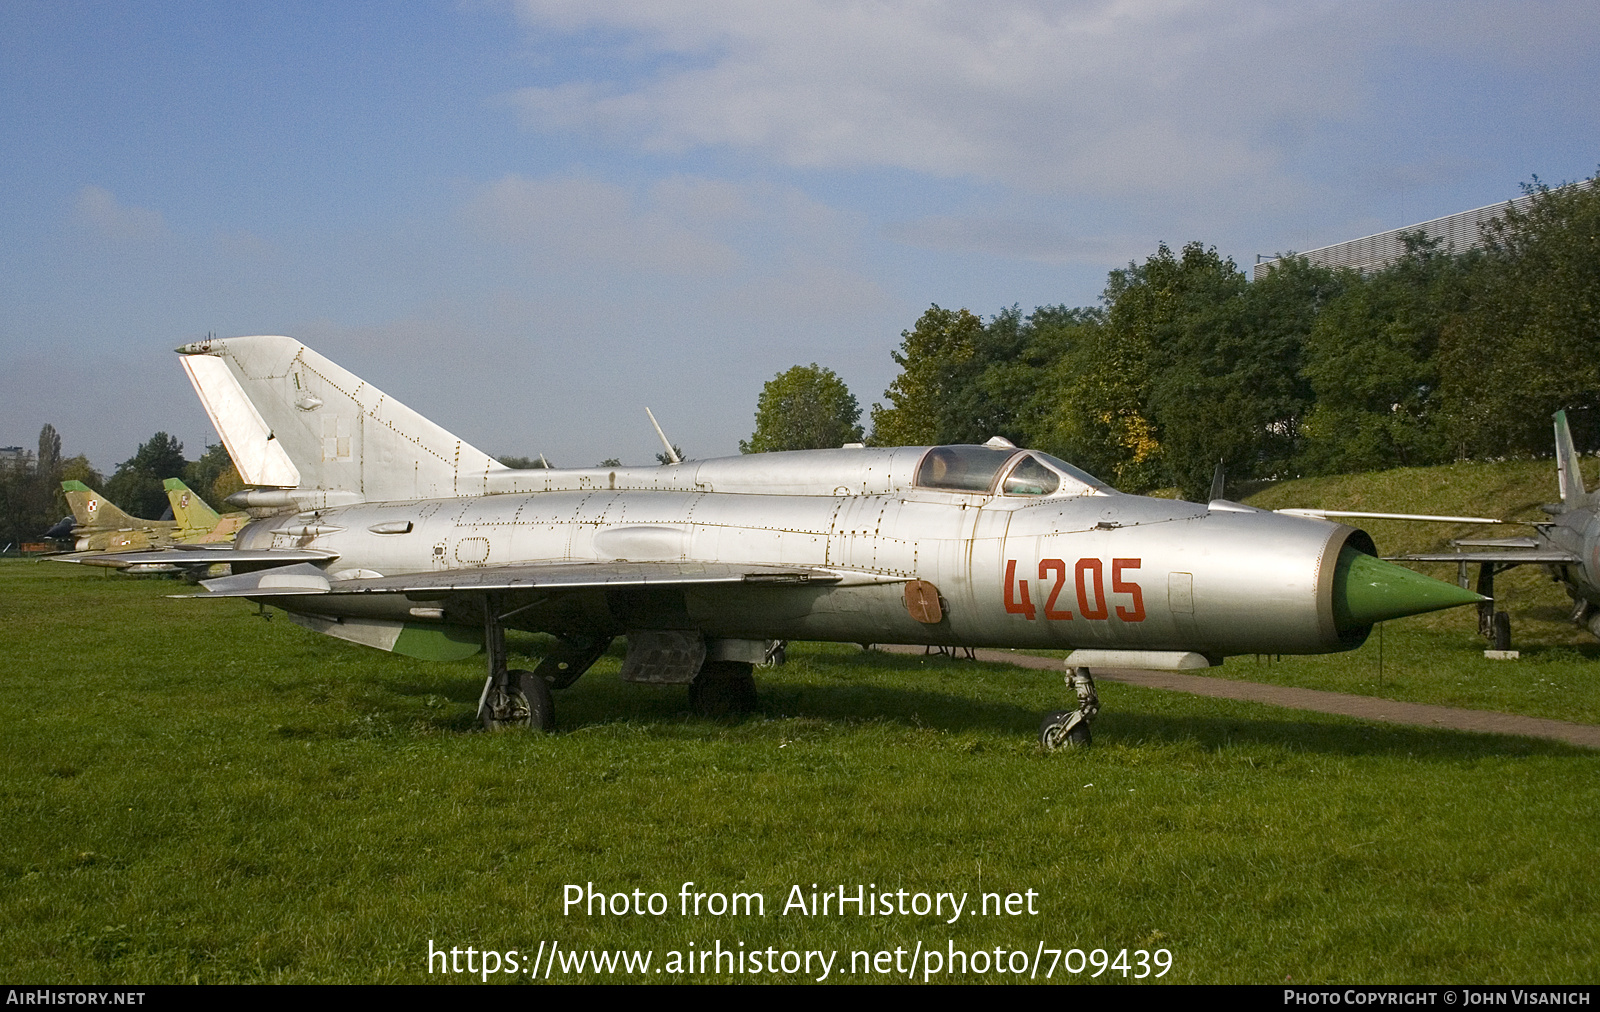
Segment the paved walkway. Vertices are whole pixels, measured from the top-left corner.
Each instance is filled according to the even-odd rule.
[[[1174,672],[1139,670],[1094,670],[1095,680],[1110,681],[1207,696],[1260,702],[1288,708],[1343,715],[1382,722],[1551,739],[1600,750],[1600,726],[1502,713],[1389,700],[1371,696],[1280,686]],[[976,649],[976,659],[1034,669],[1063,670],[1062,660],[994,649]],[[879,646],[885,651],[922,654],[923,647]]]

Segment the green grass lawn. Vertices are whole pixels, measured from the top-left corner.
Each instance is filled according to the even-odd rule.
[[[428,945],[530,953],[541,944],[653,951],[649,975],[554,974],[551,979],[774,979],[656,972],[671,951],[710,946],[838,951],[831,980],[906,979],[848,972],[850,953],[902,949],[1169,949],[1169,982],[1577,982],[1600,977],[1599,754],[1546,742],[1395,727],[1106,683],[1093,750],[1046,756],[1034,744],[1039,715],[1067,702],[1059,674],[797,644],[789,666],[759,673],[763,705],[750,719],[718,722],[689,716],[683,691],[620,684],[614,654],[557,700],[559,733],[486,735],[472,730],[481,666],[417,662],[319,637],[243,603],[166,600],[180,586],[45,564],[0,562],[0,976],[28,982],[428,981]],[[780,912],[791,885],[962,893],[1037,891],[1038,916],[807,917]],[[590,882],[607,891],[663,892],[673,903],[671,916],[563,916],[562,887]],[[766,917],[677,917],[677,892],[691,879],[703,891],[763,893]],[[1549,692],[1557,706],[1582,694],[1559,682]],[[1011,980],[992,972],[937,979]]]

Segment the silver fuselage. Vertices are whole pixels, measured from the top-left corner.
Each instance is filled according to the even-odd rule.
[[[708,637],[1046,648],[1092,647],[1199,651],[1210,655],[1327,652],[1358,646],[1361,635],[1340,637],[1332,609],[1334,564],[1352,528],[1227,504],[1202,505],[1085,488],[1038,496],[937,491],[912,484],[922,447],[760,454],[651,468],[509,471],[490,474],[491,495],[335,506],[258,520],[239,533],[238,548],[307,548],[337,554],[327,573],[345,579],[542,563],[673,562],[807,567],[843,576],[837,584],[800,587],[718,586],[664,588],[656,592],[588,590],[545,596],[527,591],[508,625],[561,634],[659,628],[697,629]],[[311,614],[474,625],[482,612],[443,595],[425,601],[398,595],[273,597],[270,604]],[[906,604],[908,581],[931,583],[943,605],[939,622],[919,622]]]

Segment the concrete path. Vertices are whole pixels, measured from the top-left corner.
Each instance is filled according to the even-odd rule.
[[[1260,702],[1282,707],[1343,715],[1376,721],[1484,733],[1496,733],[1549,739],[1600,750],[1600,726],[1495,712],[1396,701],[1370,696],[1272,685],[1173,672],[1141,670],[1093,670],[1094,679],[1190,693],[1198,695]],[[977,649],[974,654],[979,661],[1011,664],[1032,669],[1063,671],[1062,660],[995,649]],[[879,646],[884,650],[900,653],[922,654],[923,647]]]

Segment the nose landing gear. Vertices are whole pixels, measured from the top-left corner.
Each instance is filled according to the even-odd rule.
[[[1078,709],[1058,711],[1046,715],[1040,726],[1040,744],[1049,753],[1065,748],[1086,747],[1092,742],[1091,723],[1098,714],[1099,704],[1095,685],[1087,667],[1070,668],[1065,679],[1067,686],[1075,691],[1078,699]]]

